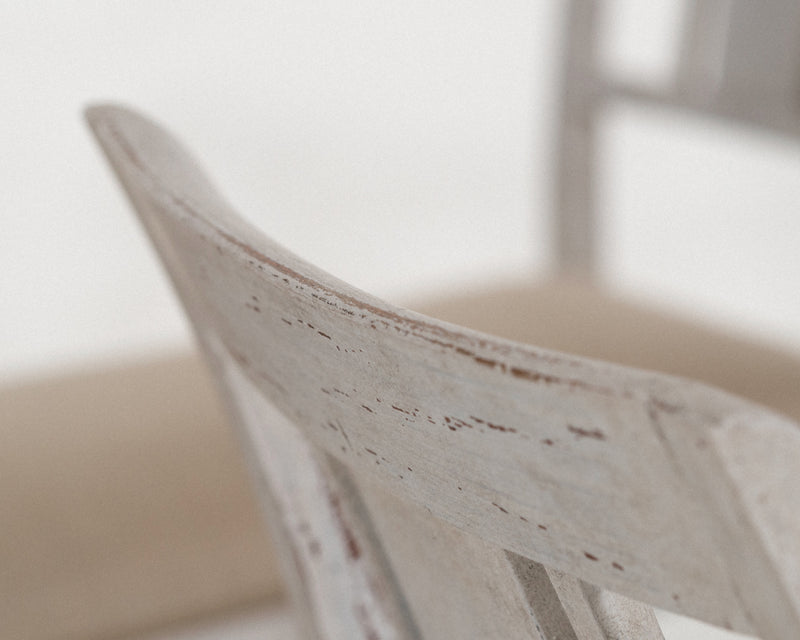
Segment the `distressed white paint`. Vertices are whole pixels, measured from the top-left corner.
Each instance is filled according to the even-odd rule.
[[[789,637],[800,626],[795,573],[800,506],[794,480],[800,476],[800,461],[778,454],[798,445],[797,425],[753,405],[698,383],[584,359],[492,337],[394,307],[350,287],[292,255],[238,218],[218,197],[180,145],[154,124],[120,107],[98,107],[88,114],[93,128],[159,250],[204,344],[217,345],[237,373],[222,376],[240,412],[252,394],[275,405],[308,441],[308,449],[323,451],[349,470],[346,474],[411,501],[465,533],[578,580],[723,626],[775,639]],[[317,605],[320,633],[343,623],[324,614]],[[351,523],[369,531],[370,518],[353,506]],[[399,623],[388,623],[375,633],[405,633]],[[276,435],[262,425],[263,447]],[[386,611],[403,610],[402,600],[394,599]],[[370,554],[381,557],[381,546],[373,541]],[[575,628],[577,637],[592,637],[582,628]],[[755,498],[741,488],[759,487]],[[600,607],[592,626],[604,617]]]
[[[597,0],[569,0],[565,19],[559,129],[555,149],[555,203],[552,226],[555,231],[556,269],[571,276],[595,277],[599,261],[597,207],[598,147],[599,129],[607,106],[621,100],[680,109],[794,138],[800,136],[800,84],[797,61],[800,50],[800,4],[792,0],[774,0],[758,3],[747,0],[687,0],[678,61],[673,77],[666,87],[656,87],[638,82],[619,81],[601,65],[601,26],[607,3]]]

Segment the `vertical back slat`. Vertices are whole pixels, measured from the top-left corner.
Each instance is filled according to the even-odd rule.
[[[358,492],[345,470],[311,445],[307,438],[252,385],[222,348],[216,348],[215,355],[240,424],[246,431],[257,474],[262,478],[270,523],[284,552],[288,578],[298,610],[298,617],[307,634],[322,640],[419,640],[419,635],[372,528],[370,520],[360,503]]]

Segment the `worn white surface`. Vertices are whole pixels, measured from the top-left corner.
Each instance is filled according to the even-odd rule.
[[[317,445],[353,470],[412,500],[464,531],[581,579],[658,606],[684,612],[724,626],[778,639],[798,626],[792,567],[782,564],[781,554],[796,551],[787,541],[798,527],[796,497],[786,483],[771,482],[771,476],[795,477],[794,463],[749,480],[761,485],[764,499],[781,507],[778,513],[753,509],[741,496],[741,470],[764,458],[763,450],[738,446],[735,457],[719,443],[732,423],[769,424],[774,433],[763,447],[797,440],[796,426],[753,405],[695,383],[600,363],[500,340],[395,308],[352,288],[291,255],[237,218],[212,190],[182,148],[151,123],[127,111],[110,107],[91,111],[91,124],[145,223],[205,344],[220,344],[244,374]]]
[[[374,534],[361,512],[362,507],[347,472],[317,449],[299,428],[286,418],[242,373],[230,354],[220,344],[214,353],[240,423],[244,428],[256,471],[263,479],[262,493],[276,540],[283,545],[285,574],[299,613],[298,619],[308,637],[335,638],[343,640],[412,639],[418,637],[384,557],[374,540]]]

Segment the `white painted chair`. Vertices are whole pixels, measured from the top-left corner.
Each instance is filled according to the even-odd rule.
[[[596,287],[594,179],[597,115],[611,99],[655,102],[791,136],[798,134],[795,67],[799,10],[794,2],[717,0],[692,5],[674,87],[661,91],[626,85],[604,76],[595,63],[598,2],[570,1],[558,167],[557,272],[565,277],[541,286],[511,286],[464,297],[438,300],[422,308],[431,318],[393,307],[359,292],[302,262],[246,225],[221,201],[176,142],[157,127],[126,110],[106,106],[91,111],[89,120],[161,253],[243,431],[293,586],[294,600],[309,633],[331,638],[432,637],[658,638],[660,632],[646,603],[766,638],[796,638],[800,587],[797,490],[800,454],[796,424],[750,400],[799,420],[800,363],[792,357],[626,303]],[[586,357],[699,379],[745,397],[746,401],[689,381],[590,360]]]
[[[649,604],[730,628],[772,639],[793,637],[800,628],[800,492],[800,436],[795,423],[768,409],[696,382],[570,355],[468,329],[387,304],[349,286],[292,255],[238,218],[216,193],[180,145],[155,124],[124,108],[108,106],[89,110],[90,124],[158,249],[244,435],[292,586],[294,600],[309,634],[328,638],[660,638]],[[659,318],[653,330],[679,331],[679,324]],[[632,313],[634,325],[647,317]]]

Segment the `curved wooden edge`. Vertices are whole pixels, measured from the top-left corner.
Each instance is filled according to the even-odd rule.
[[[429,465],[421,462],[412,493],[440,516],[496,544],[597,584],[667,608],[744,630],[757,629],[770,638],[798,625],[797,593],[788,593],[773,540],[782,536],[773,522],[747,509],[728,473],[728,460],[712,435],[731,421],[770,422],[787,438],[797,440],[797,426],[719,391],[687,381],[619,367],[501,340],[395,308],[350,287],[293,256],[235,217],[206,184],[191,158],[162,130],[138,115],[116,107],[91,110],[90,123],[166,259],[179,290],[207,314],[194,320],[216,334],[260,388],[308,429],[308,435],[320,446],[359,469],[370,459],[354,459],[334,434],[311,428],[332,415],[348,423],[350,451],[356,454],[378,440],[400,460],[436,442],[439,446]],[[256,364],[268,357],[285,375],[298,348],[302,354],[312,338],[328,348],[347,342],[368,353],[365,370],[348,369],[353,386],[346,400],[318,395],[343,372],[344,356],[332,353],[316,360],[318,382],[301,375],[278,382]],[[527,516],[494,527],[495,512],[547,515],[547,500],[576,507],[560,513],[561,538],[545,537]],[[451,402],[467,408],[478,405],[491,414],[471,421],[499,425],[490,436],[465,438],[442,411],[452,410]],[[546,415],[557,409],[574,441],[563,440],[559,465],[554,467]],[[402,390],[397,403],[366,415],[361,397],[393,386]],[[270,309],[252,308],[259,321],[250,321],[239,305],[257,294],[271,300]],[[370,471],[398,491],[409,491],[388,465]],[[509,461],[501,476],[485,464],[487,448]],[[625,554],[624,565],[587,548],[600,543],[606,552]],[[533,463],[553,476],[544,483],[525,468]],[[470,381],[462,391],[445,380],[457,372]],[[444,432],[423,425],[425,413],[436,424],[446,424]],[[464,474],[465,461],[469,471],[485,470],[481,481]],[[799,497],[781,494],[774,497],[794,506]],[[413,426],[407,438],[398,439],[398,426]],[[453,477],[452,485],[438,482],[444,469]],[[797,478],[797,464],[779,472]],[[446,383],[449,395],[430,397]],[[418,359],[407,371],[394,364]],[[606,515],[581,522],[584,512]],[[386,367],[392,370],[394,380],[387,388]],[[225,279],[231,268],[241,275]],[[604,447],[592,454],[586,446]],[[629,472],[644,473],[637,481]],[[655,563],[650,579],[644,574]]]

